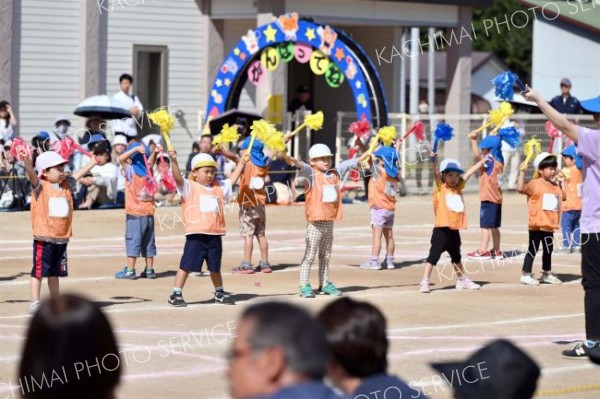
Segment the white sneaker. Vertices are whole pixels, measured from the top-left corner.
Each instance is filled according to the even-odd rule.
[[[423,279],[422,281],[421,279],[420,287],[419,291],[422,293],[430,293],[430,289],[429,280],[427,280]]]
[[[393,260],[395,259],[392,257],[386,257],[385,263],[384,264],[387,269],[395,269],[395,266]]]
[[[358,266],[362,269],[373,270],[379,270],[382,268],[378,260],[370,260],[368,261],[363,263]]]
[[[562,284],[562,281],[558,278],[557,278],[555,274],[551,272],[543,272],[541,277],[540,282],[550,284],[554,284],[558,285]]]
[[[34,314],[40,306],[41,302],[38,300],[31,302],[29,310],[31,314]]]
[[[529,273],[527,274],[522,274],[521,279],[520,277],[520,282],[526,285],[539,286],[540,284],[538,280],[536,280],[533,273]]]
[[[459,279],[456,283],[455,288],[459,290],[466,289],[473,290],[477,290],[481,288],[481,286],[480,285],[475,283],[468,278],[469,277],[464,277],[463,279]]]

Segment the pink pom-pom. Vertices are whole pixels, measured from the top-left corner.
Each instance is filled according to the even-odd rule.
[[[552,138],[554,138],[560,135],[560,133],[558,129],[553,125],[551,121],[547,121],[545,125],[545,129],[547,134]]]
[[[358,138],[362,140],[366,139],[370,135],[371,131],[371,126],[365,115],[362,115],[362,119],[351,123],[348,129],[349,132],[354,134]]]
[[[24,160],[23,159],[23,155],[27,155],[30,159],[32,156],[32,149],[30,145],[25,141],[21,137],[16,138],[12,139],[12,143],[10,151],[12,157],[20,161]]]

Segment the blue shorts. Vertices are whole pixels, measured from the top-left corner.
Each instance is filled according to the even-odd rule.
[[[46,277],[65,277],[68,275],[67,258],[67,244],[58,244],[35,240],[33,241],[33,267],[31,273],[31,277],[39,278]]]
[[[501,227],[502,205],[487,201],[482,201],[480,209],[480,228],[497,228]]]
[[[186,240],[182,257],[180,263],[180,269],[189,272],[200,272],[204,262],[206,260],[208,270],[213,273],[220,273],[222,256],[222,235],[191,234],[186,236]]]
[[[125,234],[126,246],[126,257],[145,257],[152,258],[156,256],[156,251],[154,227],[154,216],[140,216],[126,215],[126,230]]]

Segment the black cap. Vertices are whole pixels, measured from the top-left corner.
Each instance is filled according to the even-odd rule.
[[[297,87],[297,93],[309,93],[310,91],[309,87],[306,85],[301,85]]]
[[[537,381],[540,375],[540,370],[537,364],[525,353],[507,340],[495,340],[470,356],[465,362],[434,363],[430,365],[442,374],[455,391],[465,399],[531,399],[536,391]]]

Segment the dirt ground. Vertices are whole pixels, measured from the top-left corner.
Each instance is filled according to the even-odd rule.
[[[432,223],[432,207],[429,195],[400,198],[397,205],[395,233],[397,269],[366,272],[356,267],[370,256],[370,216],[367,204],[344,205],[344,220],[336,224],[331,270],[332,281],[349,296],[376,304],[387,316],[391,349],[389,355],[390,370],[435,399],[450,398],[449,386],[438,384],[439,375],[429,366],[430,362],[463,359],[488,341],[498,337],[511,339],[532,356],[543,369],[537,396],[560,398],[600,398],[600,368],[588,362],[562,359],[559,352],[584,337],[583,292],[580,282],[580,254],[556,254],[553,258],[554,269],[565,283],[561,286],[530,287],[519,284],[522,256],[515,256],[502,262],[468,262],[466,266],[473,280],[483,285],[480,291],[456,291],[448,258],[444,256],[432,277],[433,292],[423,295],[417,291],[429,245]],[[69,277],[61,281],[61,291],[85,294],[100,303],[115,328],[126,366],[124,379],[117,395],[122,398],[228,398],[224,354],[235,334],[236,318],[248,304],[269,300],[289,301],[317,311],[333,299],[321,296],[308,300],[297,296],[300,263],[304,248],[305,223],[302,205],[287,207],[267,207],[267,224],[271,261],[275,271],[271,274],[233,275],[228,271],[242,260],[242,243],[238,233],[237,211],[227,212],[228,233],[224,240],[223,270],[226,290],[236,293],[237,305],[229,306],[212,303],[212,287],[208,276],[191,276],[184,290],[184,297],[190,305],[186,308],[172,308],[167,303],[183,247],[184,237],[179,208],[157,208],[156,220],[158,280],[115,281],[113,274],[124,265],[124,215],[122,210],[76,212],[74,218],[74,237],[69,245]],[[18,385],[16,370],[29,319],[29,273],[31,269],[32,244],[29,212],[0,214],[1,237],[0,306],[0,397],[13,397],[7,384]],[[503,212],[502,241],[505,252],[520,251],[527,241],[525,198],[516,194],[506,194]],[[470,228],[462,234],[464,255],[476,248],[479,238],[477,196],[469,193],[467,200]],[[539,273],[542,260],[538,257],[533,270]],[[311,280],[316,287],[317,272],[314,264]]]

